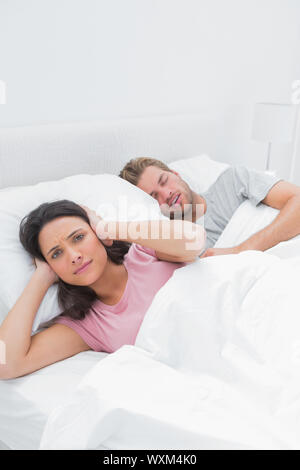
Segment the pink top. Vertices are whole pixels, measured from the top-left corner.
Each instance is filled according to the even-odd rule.
[[[108,305],[99,300],[95,302],[92,309],[88,312],[83,320],[75,320],[68,317],[61,316],[55,319],[55,323],[61,323],[74,329],[93,350],[111,353],[125,344],[134,344],[138,332],[146,312],[158,290],[170,279],[175,269],[185,266],[185,263],[175,263],[158,260],[155,254],[155,251],[137,244],[132,244],[128,252],[124,258],[124,265],[128,273],[128,278],[126,286],[122,296],[118,303],[114,305]]]

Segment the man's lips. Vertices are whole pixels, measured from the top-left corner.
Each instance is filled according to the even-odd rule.
[[[89,261],[85,263],[77,269],[74,273],[75,274],[79,274],[81,273],[91,264],[92,260]]]
[[[176,193],[174,197],[172,194],[172,197],[169,202],[169,207],[173,207],[171,206],[178,204],[179,206],[181,199],[181,193]]]

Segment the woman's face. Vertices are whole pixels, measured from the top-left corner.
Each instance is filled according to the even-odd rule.
[[[105,249],[88,223],[81,218],[68,216],[69,217],[60,217],[46,224],[39,233],[38,239],[41,251],[47,262],[58,276],[60,278],[67,283],[74,285],[87,286],[91,285],[101,277],[107,263],[107,254]]]

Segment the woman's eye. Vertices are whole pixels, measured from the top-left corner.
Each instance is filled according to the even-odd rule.
[[[62,250],[58,250],[54,252],[52,256],[53,259],[56,259],[58,257],[56,256],[60,256],[59,255],[61,251]]]
[[[76,235],[74,238],[75,241],[81,240],[84,236],[83,234],[78,234],[80,235]]]

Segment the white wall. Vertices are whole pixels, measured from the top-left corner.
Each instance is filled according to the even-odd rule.
[[[0,0],[0,78],[7,83],[7,104],[0,106],[0,126],[12,126],[63,121],[69,121],[201,111],[215,118],[215,130],[208,148],[198,149],[209,152],[216,159],[264,169],[266,149],[264,145],[251,141],[251,127],[253,106],[256,101],[290,102],[293,81],[300,78],[300,0]],[[272,164],[285,178],[288,174],[291,146],[282,146],[274,149]],[[300,185],[300,164],[295,178]]]

